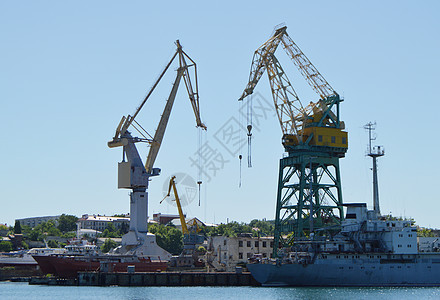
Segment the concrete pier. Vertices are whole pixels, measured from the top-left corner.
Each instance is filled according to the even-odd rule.
[[[124,286],[260,286],[260,284],[254,279],[250,273],[246,272],[241,273],[225,272],[217,273],[195,272],[162,272],[140,273],[115,273],[93,272],[78,272],[77,284],[80,286],[109,286],[113,285]]]

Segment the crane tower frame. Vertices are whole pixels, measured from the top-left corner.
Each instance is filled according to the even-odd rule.
[[[278,249],[290,245],[294,239],[301,239],[312,233],[319,233],[334,225],[338,226],[343,217],[343,206],[339,159],[345,156],[348,146],[347,132],[343,131],[344,123],[339,118],[341,98],[288,35],[285,26],[275,30],[271,38],[256,50],[254,54],[248,83],[239,100],[242,100],[253,92],[262,75],[267,71],[275,108],[283,134],[282,143],[287,156],[280,160],[275,220],[274,245],[273,256],[277,256]],[[280,44],[308,83],[319,96],[319,100],[304,107],[276,56],[275,52]]]

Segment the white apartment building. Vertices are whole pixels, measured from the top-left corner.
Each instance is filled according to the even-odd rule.
[[[128,227],[130,222],[130,217],[113,217],[97,215],[91,215],[85,214],[80,217],[77,222],[79,229],[90,229],[100,231],[104,231],[109,224],[112,223],[116,229],[120,229],[124,222]]]
[[[40,224],[48,221],[51,220],[55,221],[55,224],[58,225],[58,220],[60,216],[61,215],[56,215],[58,216],[50,216],[34,217],[18,219],[15,220],[18,221],[19,221],[21,226],[25,225],[30,227],[32,228]]]
[[[212,255],[214,256],[214,260],[225,267],[226,271],[234,271],[234,270],[238,263],[247,263],[248,259],[252,257],[255,254],[260,254],[264,257],[272,257],[273,245],[273,237],[253,237],[250,235],[244,235],[236,237],[215,236],[208,239],[208,249],[212,251]]]

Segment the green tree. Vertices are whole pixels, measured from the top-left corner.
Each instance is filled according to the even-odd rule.
[[[75,233],[77,232],[68,232],[61,234],[62,239],[63,238],[70,239],[75,238],[77,234]]]
[[[417,230],[417,236],[422,237],[435,237],[435,235],[430,229],[418,227]]]
[[[164,249],[165,249],[169,252],[174,255],[176,255],[180,254],[183,250],[183,235],[181,231],[179,229],[170,227],[168,231],[166,237],[166,244]]]
[[[23,235],[27,237],[27,236],[31,233],[32,229],[31,227],[27,225],[23,225],[22,227],[22,231]]]
[[[124,233],[123,234],[122,230],[116,229],[116,228],[113,223],[109,223],[104,230],[100,235],[100,237],[114,238],[118,238],[122,236]]]
[[[11,242],[9,241],[1,241],[0,244],[0,252],[9,252],[13,250],[13,246]]]
[[[110,232],[107,228],[102,232],[101,236],[104,237],[109,237]]]
[[[255,219],[248,224],[244,223],[240,223],[233,221],[227,224],[221,224],[217,226],[213,227],[209,227],[203,228],[199,234],[203,234],[207,236],[225,236],[234,237],[240,234],[245,233],[250,233],[254,235],[262,235],[264,236],[273,235],[274,229],[274,221],[257,220]]]
[[[47,244],[49,248],[55,248],[59,247],[58,242],[54,240],[49,240]]]
[[[129,224],[125,222],[122,222],[120,230],[121,234],[125,234],[128,233],[129,229]]]
[[[71,215],[62,214],[59,218],[58,221],[58,229],[63,233],[69,232],[70,231],[74,231],[77,229],[76,222],[78,221],[78,217]]]
[[[202,253],[206,253],[206,248],[204,246],[200,246],[197,248],[197,252]]]
[[[173,226],[168,226],[155,224],[151,224],[149,227],[150,232],[156,235],[156,240],[158,245],[162,248],[174,255],[177,255],[181,253],[183,249],[183,236],[182,232]]]
[[[14,232],[16,234],[21,234],[22,232],[22,230],[20,222],[17,220],[15,221]]]
[[[31,232],[30,232],[28,236],[31,241],[42,241],[43,239],[42,235],[41,230],[37,230],[36,228],[33,228]]]
[[[61,232],[55,224],[55,221],[51,220],[47,221],[40,224],[39,224],[26,234],[29,239],[33,241],[42,241],[48,236],[61,236]]]
[[[61,234],[61,232],[56,225],[54,220],[50,220],[41,224],[41,229],[43,233],[44,234],[48,236],[60,236]]]
[[[260,231],[262,235],[268,236],[272,236],[274,233],[274,221],[269,221],[253,219],[249,224],[250,227],[253,228],[258,228]]]
[[[113,223],[109,223],[106,227],[106,230],[107,228],[109,232],[115,232],[116,230],[116,229]]]
[[[25,249],[29,249],[29,248],[28,244],[24,241],[22,241],[22,247]]]
[[[61,236],[61,232],[57,227],[53,226],[51,227],[49,227],[47,231],[47,235],[50,236]]]
[[[239,223],[234,221],[227,224],[221,224],[215,227],[210,227],[206,229],[206,235],[209,236],[223,236],[234,237],[242,233],[252,233],[252,227],[247,224],[243,223]]]
[[[110,239],[106,239],[104,243],[101,247],[101,251],[105,253],[108,253],[111,249],[115,248],[117,244],[116,243],[116,242]]]

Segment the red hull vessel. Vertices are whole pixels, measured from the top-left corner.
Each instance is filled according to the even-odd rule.
[[[72,278],[76,277],[78,272],[85,271],[99,271],[103,263],[107,264],[109,271],[116,272],[127,272],[127,266],[134,266],[135,272],[148,272],[165,271],[167,268],[167,261],[154,261],[154,260],[129,256],[78,256],[56,255],[51,255],[49,256],[33,256],[38,263],[43,273],[48,274],[52,274],[64,278]]]

